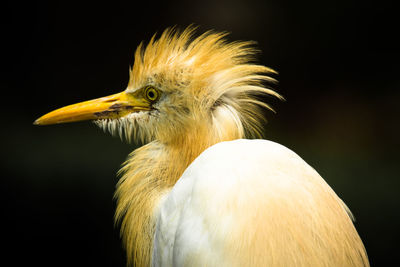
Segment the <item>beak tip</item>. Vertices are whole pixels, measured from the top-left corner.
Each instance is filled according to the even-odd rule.
[[[33,122],[33,125],[41,125],[41,120],[39,119],[41,118],[37,119]]]

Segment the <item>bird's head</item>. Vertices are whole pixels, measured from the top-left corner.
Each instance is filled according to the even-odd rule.
[[[193,39],[194,28],[190,27],[181,32],[168,28],[157,40],[154,36],[145,48],[141,43],[136,51],[134,64],[130,72],[128,87],[121,93],[64,107],[51,112],[37,119],[34,124],[42,125],[87,120],[94,120],[97,124],[113,133],[118,133],[129,140],[133,138],[145,142],[156,140],[166,143],[175,142],[192,135],[206,133],[219,140],[258,136],[261,129],[260,121],[263,117],[259,108],[271,108],[257,97],[264,95],[271,95],[281,98],[277,93],[265,86],[265,83],[276,81],[266,74],[275,72],[264,66],[251,63],[256,52],[252,47],[252,42],[226,42],[224,33],[207,32]]]

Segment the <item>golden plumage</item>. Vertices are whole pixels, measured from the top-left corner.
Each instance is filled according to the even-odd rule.
[[[155,227],[162,229],[163,223],[159,213],[167,210],[173,189],[189,166],[195,167],[202,163],[191,163],[206,150],[221,142],[245,138],[261,138],[264,119],[261,109],[271,109],[269,105],[260,100],[260,96],[269,95],[282,99],[280,95],[266,86],[276,81],[267,74],[275,73],[272,69],[253,63],[256,52],[252,42],[226,42],[224,33],[208,32],[193,38],[194,28],[190,27],[181,32],[174,29],[166,29],[158,39],[154,36],[147,45],[140,44],[136,51],[127,89],[119,94],[62,108],[40,118],[34,123],[47,124],[87,119],[94,119],[101,128],[131,140],[141,141],[146,144],[131,153],[120,172],[121,178],[117,186],[116,196],[117,200],[116,221],[121,224],[121,233],[127,252],[127,265],[146,266],[156,264],[154,250]],[[207,256],[195,251],[190,253],[184,260],[187,265],[194,266],[212,265],[277,266],[368,266],[368,261],[364,247],[351,221],[347,208],[317,173],[296,155],[283,147],[260,142],[260,147],[268,147],[271,151],[264,155],[266,162],[275,162],[271,166],[273,177],[263,177],[264,173],[255,173],[254,184],[244,184],[227,192],[226,199],[221,200],[231,204],[221,213],[221,220],[238,215],[237,224],[226,228],[216,225],[218,214],[208,220],[215,229],[221,229],[209,238],[218,243],[215,236],[232,231],[220,246],[224,252],[210,262]],[[281,181],[291,181],[292,174],[299,186],[289,188],[279,187]],[[248,186],[250,195],[243,195],[244,202],[236,203],[235,198],[243,193],[239,189]],[[221,203],[207,203],[212,197],[204,199],[205,210]],[[260,188],[270,181],[274,182],[264,191],[260,191],[255,184],[260,183]],[[282,217],[282,225],[275,222],[277,215]],[[280,190],[289,197],[273,195]],[[217,186],[200,193],[205,194],[217,189]],[[315,201],[304,201],[310,193]],[[232,147],[241,147],[240,143],[232,143]],[[205,223],[210,214],[203,213]],[[152,91],[151,95],[146,95],[149,87]],[[267,190],[276,186],[274,193]],[[237,206],[236,214],[230,209]],[[280,175],[282,179],[272,180]],[[220,256],[225,255],[226,262]],[[218,146],[216,154],[222,146]]]
[[[137,120],[136,125],[142,123],[147,124],[125,132],[125,136],[129,139],[131,134],[136,134],[144,142],[152,142],[136,150],[131,154],[122,171],[123,176],[119,183],[116,193],[118,204],[116,215],[117,220],[122,222],[121,231],[128,254],[128,265],[134,261],[138,266],[149,265],[154,227],[153,212],[159,198],[173,186],[192,161],[207,148],[219,142],[249,137],[261,137],[262,123],[264,119],[259,108],[271,108],[266,104],[254,97],[269,94],[281,98],[276,92],[263,86],[263,82],[275,82],[274,78],[264,75],[275,71],[266,67],[250,63],[256,51],[251,46],[253,42],[241,42],[227,43],[224,39],[225,33],[208,32],[192,40],[193,28],[188,28],[181,33],[168,28],[157,41],[154,36],[146,47],[140,44],[135,53],[135,61],[130,73],[130,78],[127,90],[135,89],[150,84],[167,92],[171,91],[178,92],[170,102],[174,104],[167,110],[168,118],[160,124],[160,120],[154,122],[150,120],[142,122]],[[225,100],[229,102],[229,106],[223,107]],[[215,107],[214,114],[209,111]],[[168,143],[168,149],[163,145]],[[122,123],[115,121],[111,123]]]

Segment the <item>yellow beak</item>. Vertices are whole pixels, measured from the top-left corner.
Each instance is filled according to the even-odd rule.
[[[150,110],[149,103],[140,100],[124,92],[116,94],[71,105],[63,107],[46,114],[38,119],[33,123],[36,125],[45,125],[63,123],[80,121],[85,120],[92,120],[112,118],[116,118],[121,117],[135,111]]]

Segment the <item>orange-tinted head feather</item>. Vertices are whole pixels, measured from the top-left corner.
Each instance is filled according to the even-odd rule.
[[[165,30],[158,39],[154,35],[146,47],[141,43],[135,53],[135,61],[130,73],[130,78],[126,92],[134,92],[146,86],[153,86],[161,91],[164,97],[160,99],[157,108],[159,113],[148,116],[129,115],[117,120],[100,121],[100,125],[113,131],[122,131],[129,139],[134,138],[139,139],[146,143],[155,140],[163,142],[170,142],[179,139],[182,135],[199,127],[199,121],[207,128],[210,134],[221,135],[223,131],[236,133],[236,138],[249,137],[260,137],[264,118],[259,108],[266,108],[271,109],[269,105],[259,100],[258,96],[269,95],[281,98],[279,94],[267,87],[265,83],[274,83],[275,79],[266,74],[275,73],[272,69],[253,63],[257,51],[252,46],[254,42],[227,42],[225,38],[227,34],[209,31],[195,38],[193,38],[195,27],[189,27],[181,32],[173,28]],[[222,130],[222,126],[231,128]]]

